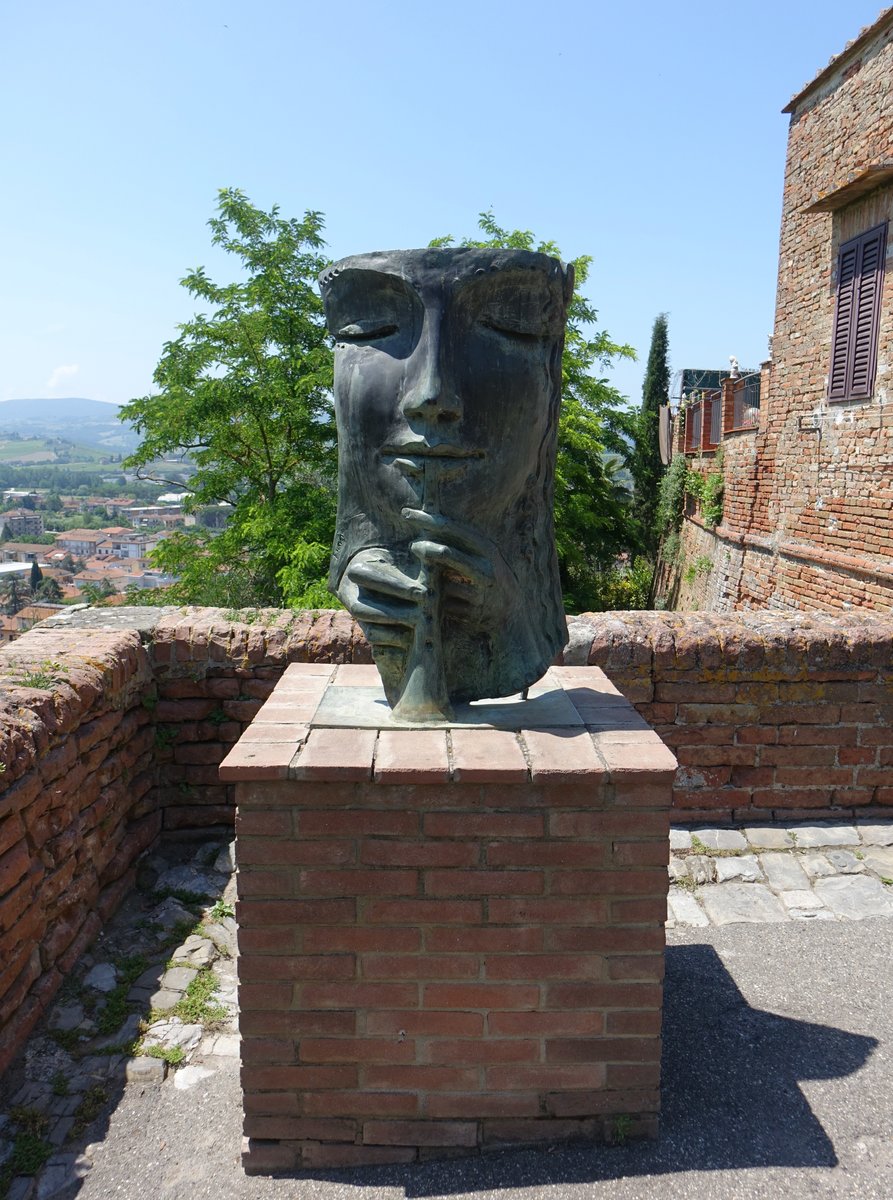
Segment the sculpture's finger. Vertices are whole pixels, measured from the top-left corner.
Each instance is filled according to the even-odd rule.
[[[456,545],[470,554],[489,559],[495,548],[492,542],[470,526],[453,520],[438,513],[431,513],[412,508],[402,508],[401,515],[422,534],[431,534],[433,539]]]
[[[424,596],[425,588],[403,573],[393,565],[381,562],[367,562],[352,563],[348,568],[346,574],[357,586],[372,592],[410,600]]]
[[[478,586],[484,586],[492,583],[494,574],[492,564],[482,556],[468,554],[450,545],[425,539],[418,539],[411,544],[411,552],[423,562],[430,565],[436,565],[453,571],[463,578]]]
[[[361,624],[365,635],[373,649],[392,648],[407,650],[412,638],[412,630],[405,626],[380,624],[370,621],[363,621]]]

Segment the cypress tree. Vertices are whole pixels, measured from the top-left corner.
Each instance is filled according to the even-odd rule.
[[[655,517],[659,498],[659,486],[664,470],[660,455],[659,434],[659,409],[669,402],[668,334],[666,313],[660,313],[654,322],[644,382],[641,407],[638,415],[636,444],[632,470],[635,486],[635,512],[641,528],[644,543],[650,555],[656,554],[658,539]]]

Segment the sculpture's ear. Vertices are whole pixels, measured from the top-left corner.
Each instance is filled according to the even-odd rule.
[[[564,264],[564,294],[565,304],[569,305],[573,295],[575,282],[575,272],[573,263]]]

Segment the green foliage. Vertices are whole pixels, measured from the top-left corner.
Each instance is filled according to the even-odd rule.
[[[659,444],[659,409],[669,403],[669,378],[667,314],[662,313],[655,319],[643,387],[642,403],[637,418],[635,434],[635,450],[631,466],[635,485],[635,498],[634,509],[641,530],[644,543],[650,553],[656,553],[659,537],[656,516],[660,500],[660,483],[664,473]]]
[[[201,969],[188,986],[183,997],[175,1007],[173,1013],[187,1023],[209,1025],[225,1020],[228,1015],[227,1009],[214,1001],[212,997],[217,987],[217,980],[209,966]]]
[[[20,1175],[34,1175],[41,1169],[53,1152],[53,1147],[34,1133],[18,1133],[14,1141],[12,1154],[0,1170],[0,1196],[5,1196],[14,1177]]]
[[[687,583],[693,583],[699,576],[709,574],[713,568],[713,561],[708,555],[700,555],[685,569],[684,578]]]
[[[574,258],[575,289],[569,308],[562,369],[563,387],[555,486],[555,530],[565,607],[571,612],[604,608],[605,582],[620,554],[636,547],[638,541],[631,513],[631,493],[623,477],[631,462],[630,436],[635,426],[624,409],[624,399],[601,375],[617,357],[635,357],[632,347],[615,342],[607,332],[594,329],[598,313],[580,291],[590,275],[591,257]],[[483,238],[465,238],[461,245],[535,250],[560,258],[562,253],[554,242],[537,240],[532,232],[500,228],[491,212],[483,212],[478,221]],[[450,245],[454,239],[449,236],[433,240],[432,245]]]
[[[223,899],[218,899],[208,913],[208,917],[214,921],[218,921],[224,918],[234,918],[235,912],[233,905],[224,901]]]
[[[143,1055],[166,1061],[169,1065],[174,1066],[179,1065],[186,1057],[184,1050],[180,1046],[166,1047],[158,1045],[153,1045],[141,1051]]]
[[[661,481],[655,524],[660,536],[664,538],[663,557],[672,562],[672,557],[668,552],[668,540],[671,535],[680,531],[684,514],[686,496],[692,496],[698,503],[703,520],[708,527],[713,528],[722,520],[724,487],[722,447],[714,457],[713,468],[706,476],[689,467],[686,457],[681,454],[675,454]]]
[[[658,504],[656,515],[656,524],[660,536],[664,537],[680,529],[683,518],[687,486],[688,466],[683,454],[675,454],[660,483]]]
[[[713,468],[704,479],[700,497],[700,504],[702,517],[705,523],[709,528],[713,528],[721,522],[724,508],[724,475],[723,470],[724,452],[721,445],[714,456]]]
[[[646,556],[636,556],[631,565],[611,568],[598,574],[591,582],[591,592],[596,604],[589,611],[637,610],[648,608],[654,570],[652,562]]]
[[[179,327],[178,336],[165,346],[154,377],[158,392],[132,401],[121,412],[144,437],[139,449],[124,463],[158,480],[157,462],[172,455],[187,456],[197,469],[189,481],[191,508],[228,501],[234,507],[228,525],[220,532],[199,528],[174,533],[153,551],[153,564],[178,579],[171,587],[138,597],[141,604],[203,603],[231,609],[286,605],[313,609],[336,605],[325,585],[335,520],[336,452],[331,404],[332,356],[315,279],[324,266],[321,214],[308,211],[301,222],[258,210],[241,191],[221,191],[218,216],[210,221],[213,243],[234,255],[241,270],[240,282],[217,286],[200,267],[187,275],[182,284],[206,310]],[[606,575],[623,554],[636,550],[639,540],[632,514],[628,470],[635,424],[620,395],[601,375],[618,356],[633,357],[633,350],[593,327],[598,315],[582,293],[592,261],[584,255],[574,261],[577,285],[570,306],[563,364],[563,400],[556,479],[556,538],[566,607],[577,611],[598,606]],[[466,240],[466,245],[536,249],[560,257],[558,247],[526,231],[502,229],[489,211],[479,218],[480,238]]]
[[[118,980],[114,989],[107,994],[105,1006],[98,1017],[97,1024],[99,1034],[110,1035],[116,1032],[123,1023],[129,1012],[128,993],[133,983],[146,969],[147,963],[141,954],[119,957],[115,962]]]
[[[84,1093],[83,1097],[74,1114],[74,1122],[70,1132],[70,1137],[78,1137],[99,1114],[109,1099],[108,1091],[102,1086],[97,1084],[91,1087]]]
[[[60,603],[63,599],[63,592],[58,582],[53,577],[43,577],[39,583],[35,593],[35,598],[49,603]]]
[[[334,530],[336,455],[331,399],[332,357],[315,278],[324,267],[321,213],[307,211],[302,221],[282,219],[276,206],[268,214],[253,206],[241,191],[225,188],[219,195],[219,215],[209,222],[213,243],[236,257],[241,279],[217,286],[200,267],[188,273],[181,283],[207,309],[179,327],[178,337],[166,344],[154,376],[158,391],[124,405],[121,418],[134,422],[144,441],[125,464],[158,479],[153,463],[170,455],[188,456],[197,469],[189,481],[190,507],[227,501],[234,507],[227,527],[217,535],[201,528],[178,533],[160,544],[153,556],[156,565],[180,578],[161,598],[166,603],[200,603],[225,606],[280,605],[300,596],[323,578]]]
[[[116,594],[116,590],[107,578],[103,577],[98,583],[87,583],[81,589],[81,594],[84,600],[92,604],[96,605]]]

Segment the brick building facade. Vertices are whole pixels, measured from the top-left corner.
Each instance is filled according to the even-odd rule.
[[[893,10],[888,8],[792,99],[784,191],[775,322],[770,361],[762,365],[759,428],[751,429],[726,421],[722,440],[725,499],[722,522],[709,531],[696,512],[689,512],[682,528],[682,559],[670,601],[676,607],[727,611],[744,607],[836,611],[854,608],[893,611],[893,236],[888,232],[893,214]],[[676,447],[687,452],[691,466],[707,474],[717,453],[702,438],[699,447],[687,448],[682,434]],[[730,416],[733,385],[727,381],[723,403]]]

